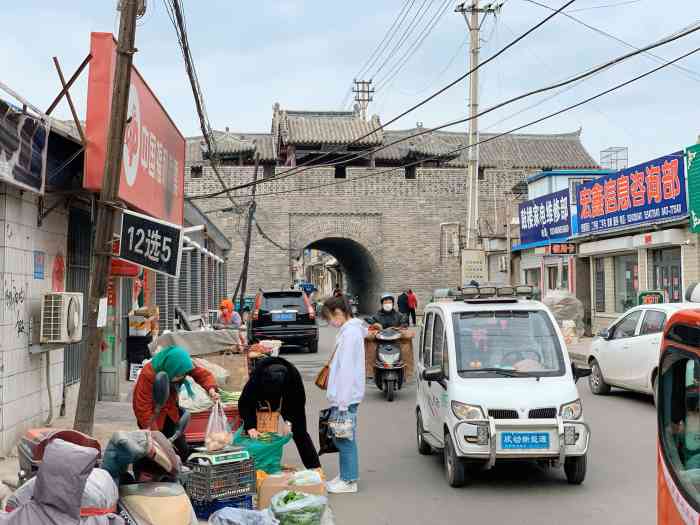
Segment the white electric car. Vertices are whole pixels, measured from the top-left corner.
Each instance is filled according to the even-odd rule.
[[[560,330],[548,307],[530,299],[532,287],[483,288],[463,288],[453,300],[439,300],[426,307],[416,366],[418,383],[416,412],[418,449],[421,454],[430,454],[434,449],[444,452],[447,481],[453,486],[465,485],[471,468],[491,469],[499,460],[534,460],[554,466],[563,466],[569,483],[580,484],[585,480],[590,431],[583,418],[583,409],[575,382],[591,372],[572,365]]]

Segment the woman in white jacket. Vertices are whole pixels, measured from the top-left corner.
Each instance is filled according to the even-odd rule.
[[[339,476],[328,483],[328,492],[333,493],[354,493],[358,491],[359,468],[357,444],[356,440],[357,414],[358,407],[364,396],[365,384],[365,364],[364,339],[367,334],[367,325],[361,320],[353,317],[351,305],[344,296],[329,298],[324,304],[322,315],[333,326],[340,329],[336,339],[335,350],[330,365],[327,393],[327,397],[333,412],[333,419],[340,423],[336,427],[342,435],[334,437],[335,444],[339,451]]]

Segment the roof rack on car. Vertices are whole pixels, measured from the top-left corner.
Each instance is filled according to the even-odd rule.
[[[528,299],[532,298],[534,294],[534,288],[531,286],[508,286],[496,287],[494,286],[480,287],[471,286],[462,288],[462,300],[467,302],[479,300],[479,301],[488,300],[496,300],[500,299],[515,300],[519,298]]]

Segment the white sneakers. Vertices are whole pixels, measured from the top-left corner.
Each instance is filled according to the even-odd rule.
[[[342,480],[338,477],[334,478],[334,479],[327,483],[327,489],[330,494],[335,494],[358,493],[358,487],[357,482],[347,482]]]

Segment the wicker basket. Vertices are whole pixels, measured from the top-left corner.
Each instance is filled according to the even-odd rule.
[[[277,433],[279,429],[279,422],[282,400],[280,400],[280,411],[273,411],[269,402],[265,401],[267,407],[262,409],[258,409],[256,414],[257,418],[256,425],[256,430],[261,433]]]

